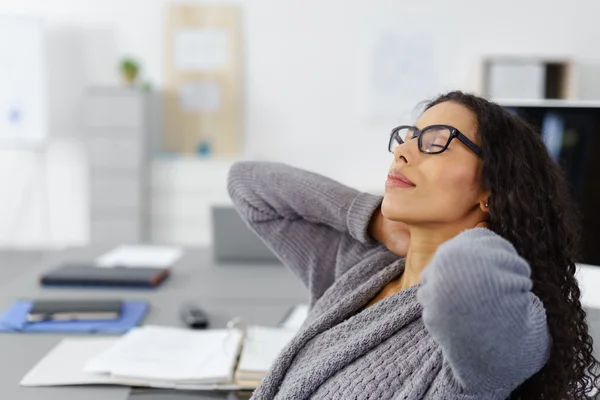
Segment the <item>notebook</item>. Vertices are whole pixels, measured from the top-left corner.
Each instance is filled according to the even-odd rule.
[[[237,329],[201,331],[159,326],[147,326],[134,329],[120,338],[82,339],[64,339],[22,379],[21,386],[53,386],[99,384],[107,384],[189,390],[224,390],[253,389],[259,384],[253,375],[244,381],[236,381],[236,367],[239,358],[245,370],[238,376],[248,378],[250,373],[265,374],[279,352],[292,337],[294,332],[286,329],[249,327],[245,339],[243,331]]]
[[[49,320],[58,321],[102,320],[117,320],[121,316],[123,305],[123,301],[119,300],[54,300],[40,299],[34,300],[27,316],[28,322],[37,322]]]
[[[37,333],[48,332],[61,333],[65,332],[76,333],[108,333],[110,334],[126,332],[133,328],[141,322],[149,309],[149,304],[145,301],[138,301],[128,300],[123,302],[119,319],[99,321],[95,320],[59,321],[51,321],[29,322],[28,316],[33,306],[33,301],[29,300],[16,300],[0,316],[0,332],[29,333]]]
[[[46,273],[40,278],[42,285],[93,286],[128,287],[139,287],[152,288],[161,284],[169,275],[170,270],[166,268],[162,269],[158,268],[108,268],[84,265],[66,265]]]
[[[235,375],[235,380],[240,386],[247,387],[257,386],[268,371],[278,355],[293,338],[296,334],[296,330],[292,329],[261,327],[256,326],[254,327],[249,327],[244,338],[243,346],[240,355],[239,363]]]

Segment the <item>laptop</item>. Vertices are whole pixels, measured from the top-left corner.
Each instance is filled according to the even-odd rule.
[[[282,264],[275,254],[266,245],[246,224],[235,209],[231,206],[212,206],[212,225],[213,251],[215,262],[226,264]]]

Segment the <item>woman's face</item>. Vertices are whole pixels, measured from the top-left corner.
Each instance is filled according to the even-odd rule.
[[[470,221],[481,222],[483,209],[488,194],[480,187],[480,158],[457,139],[453,139],[446,150],[439,154],[425,154],[419,151],[417,138],[397,146],[394,152],[394,160],[390,169],[390,174],[398,173],[403,175],[412,182],[415,186],[401,187],[387,183],[382,208],[383,215],[392,220],[401,221],[411,225],[418,225],[434,227],[451,224],[463,225]],[[456,128],[479,146],[476,134],[477,122],[474,114],[464,106],[453,102],[445,102],[436,105],[424,112],[415,124],[418,129],[437,124],[449,125]]]

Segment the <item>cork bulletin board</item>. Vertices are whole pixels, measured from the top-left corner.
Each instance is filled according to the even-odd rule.
[[[165,145],[166,150],[187,154],[197,154],[217,156],[239,155],[242,149],[242,114],[241,109],[242,91],[242,66],[241,19],[239,7],[232,5],[171,4],[167,8],[165,32],[165,91],[164,95]]]

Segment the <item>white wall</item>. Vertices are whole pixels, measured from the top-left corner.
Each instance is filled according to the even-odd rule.
[[[478,62],[483,55],[506,54],[569,56],[592,65],[600,61],[600,47],[592,45],[600,35],[600,26],[596,21],[600,6],[598,0],[560,1],[536,0],[507,0],[495,2],[476,0],[385,1],[381,0],[246,0],[241,3],[244,11],[245,73],[245,138],[248,157],[283,161],[325,173],[352,185],[376,190],[382,186],[389,159],[385,149],[388,131],[395,123],[406,122],[406,105],[399,105],[398,118],[370,118],[364,113],[367,47],[364,39],[378,29],[431,34],[436,46],[436,87],[475,90],[479,81]],[[55,138],[81,136],[80,106],[81,94],[87,84],[117,83],[116,65],[119,55],[132,54],[143,61],[143,74],[159,88],[162,82],[163,45],[162,40],[163,8],[170,2],[162,0],[1,0],[0,12],[37,14],[48,22],[50,55],[50,132]],[[74,243],[86,235],[85,200],[85,173],[71,178],[71,192],[55,201],[74,204],[75,215],[68,207],[53,206],[53,221],[65,221],[54,235],[54,242]],[[59,158],[64,168],[85,171],[85,163],[75,150]],[[43,243],[44,234],[33,224],[20,227],[24,238]],[[0,193],[11,192],[7,188],[20,184],[24,178],[0,175]],[[11,159],[0,159],[0,170],[13,168]],[[7,224],[13,211],[0,213],[0,225]],[[40,203],[30,207],[26,214],[34,216],[39,214]],[[0,230],[0,246],[10,239]],[[589,98],[597,92],[581,90]],[[590,88],[581,81],[582,89]]]

